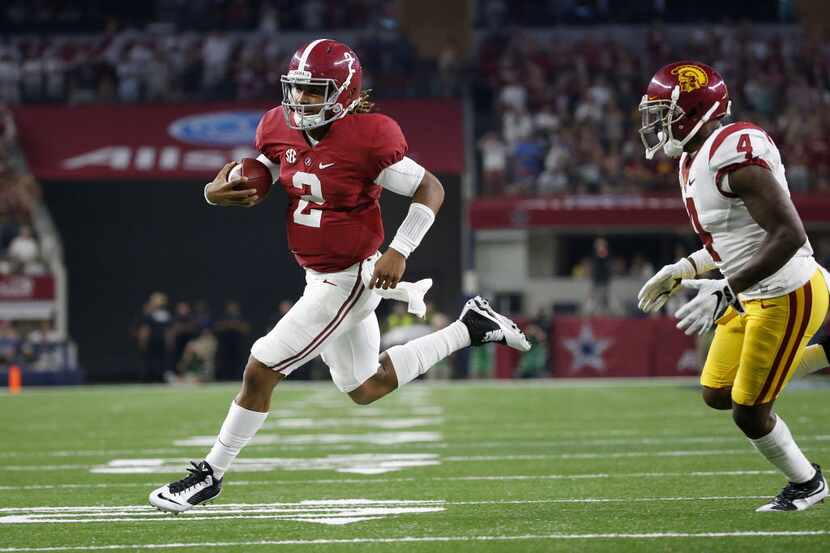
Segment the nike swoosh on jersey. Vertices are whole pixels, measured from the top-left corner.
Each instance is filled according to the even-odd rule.
[[[334,162],[325,164],[321,162],[319,164],[319,169],[324,169],[332,166],[336,163]]]

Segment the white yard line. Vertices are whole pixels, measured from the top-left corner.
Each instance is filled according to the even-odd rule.
[[[819,530],[787,531],[690,532],[618,533],[570,533],[476,536],[408,536],[384,538],[318,539],[306,540],[273,540],[144,544],[88,545],[48,547],[16,547],[0,548],[1,553],[40,553],[68,551],[94,551],[136,549],[167,549],[272,546],[290,545],[295,546],[366,544],[440,542],[556,541],[563,540],[663,540],[696,538],[701,539],[739,538],[812,537],[830,535],[830,530]]]
[[[448,456],[437,458],[442,462],[483,462],[506,461],[522,461],[556,459],[599,459],[644,458],[698,457],[728,455],[757,455],[756,451],[750,447],[730,449],[704,449],[682,450],[607,452],[556,453],[542,454],[490,455],[458,456]],[[99,466],[95,464],[45,464],[43,465],[0,465],[0,471],[17,472],[26,472],[72,470],[86,470]],[[821,452],[830,450],[826,447],[810,447],[801,449],[806,452]],[[156,462],[162,461],[186,463],[186,457],[166,459],[152,459]],[[265,458],[247,457],[245,461],[252,462],[258,461],[267,462],[273,458]],[[245,466],[241,464],[236,467],[236,472],[246,472]]]
[[[769,496],[709,496],[695,497],[678,496],[674,497],[607,498],[603,497],[521,500],[488,500],[447,502],[443,500],[375,500],[364,499],[308,500],[292,503],[270,503],[214,505],[198,509],[181,517],[174,517],[157,511],[149,506],[128,505],[122,506],[34,507],[7,508],[0,511],[0,525],[43,524],[61,524],[179,522],[230,520],[238,519],[253,520],[261,519],[285,520],[332,525],[342,525],[391,516],[443,512],[449,506],[568,504],[600,504],[640,502],[647,503],[665,502],[740,501],[752,500],[757,502]]]
[[[554,474],[528,475],[487,475],[384,478],[362,478],[283,480],[278,479],[268,480],[230,480],[227,485],[236,486],[272,486],[324,484],[382,484],[398,482],[429,481],[517,481],[598,479],[621,478],[625,479],[640,478],[710,477],[715,476],[753,476],[778,474],[777,470],[725,470],[723,471],[660,472],[616,473]],[[0,486],[0,491],[71,489],[129,487],[152,487],[166,483],[161,481],[144,482],[80,484],[40,484],[9,486]]]
[[[402,447],[418,449],[438,448],[443,450],[450,449],[495,449],[503,447],[531,447],[554,448],[565,446],[582,446],[645,445],[690,444],[743,443],[743,439],[733,433],[728,435],[714,436],[685,436],[645,437],[580,439],[560,439],[555,434],[535,440],[503,441],[491,441],[487,442],[475,441],[467,442],[398,444]],[[0,458],[52,457],[57,458],[100,457],[139,455],[153,455],[180,454],[185,447],[205,447],[201,445],[163,448],[100,450],[17,451],[0,451]],[[358,445],[330,444],[308,444],[300,445],[275,443],[277,444],[249,444],[247,448],[299,451],[306,450],[348,450],[369,447],[363,444]],[[798,442],[830,442],[830,435],[826,434],[798,436]],[[606,436],[610,433],[603,431]]]
[[[359,506],[365,504],[411,504],[416,506],[451,505],[494,505],[553,504],[607,503],[630,502],[683,502],[748,500],[767,499],[770,495],[745,495],[743,496],[683,496],[651,497],[617,497],[558,498],[527,500],[488,500],[446,501],[441,499],[427,500],[368,500],[362,499],[308,500],[297,503],[242,503],[214,504],[199,508],[189,514],[174,518],[160,512],[148,505],[79,506],[43,507],[18,507],[0,508],[0,513],[13,514],[34,514],[38,515],[66,513],[72,516],[114,516],[137,515],[176,520],[193,520],[199,515],[263,513],[295,511],[299,508],[305,511],[319,510],[339,506]]]
[[[635,446],[646,445],[743,443],[743,439],[739,436],[731,434],[720,436],[675,436],[659,437],[592,439],[571,439],[541,438],[537,440],[504,441],[482,442],[477,441],[465,442],[454,441],[441,444],[428,443],[396,444],[401,446],[422,449],[436,448],[445,449],[457,449],[470,448],[489,449],[527,447],[579,447],[628,445]],[[104,449],[52,451],[34,451],[22,452],[8,451],[0,452],[0,458],[31,457],[100,457],[137,455],[160,455],[181,453],[184,447],[204,447],[204,445],[188,446],[184,444],[175,448],[160,448],[108,450]],[[345,447],[334,447],[342,444],[306,444],[302,445],[271,443],[267,444],[250,444],[246,448],[266,448],[291,450],[346,449],[355,449],[358,445],[349,445]],[[798,436],[798,442],[830,442],[830,434]]]

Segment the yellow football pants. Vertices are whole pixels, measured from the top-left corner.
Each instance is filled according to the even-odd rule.
[[[743,301],[746,315],[740,316],[731,307],[719,321],[700,379],[702,385],[711,388],[732,388],[731,397],[735,403],[748,406],[767,403],[776,399],[792,375],[792,371],[799,363],[809,341],[824,323],[830,299],[827,286],[819,269],[804,286],[786,295],[773,298]]]

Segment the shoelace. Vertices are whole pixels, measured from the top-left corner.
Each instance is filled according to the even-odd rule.
[[[171,493],[179,493],[205,481],[208,476],[210,476],[210,472],[202,467],[201,465],[191,461],[192,468],[187,466],[187,470],[190,474],[184,478],[169,485],[169,489]]]
[[[780,497],[787,500],[791,500],[797,498],[801,490],[798,489],[794,483],[790,482],[779,494]]]

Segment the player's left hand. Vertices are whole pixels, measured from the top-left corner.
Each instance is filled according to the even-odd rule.
[[[395,288],[402,277],[406,267],[406,258],[396,250],[389,248],[375,264],[373,275],[369,284],[369,288],[380,288],[384,289]]]
[[[726,279],[699,279],[695,280],[683,280],[680,286],[686,290],[697,290],[697,295],[683,306],[674,315],[679,320],[677,327],[687,335],[695,333],[703,334],[713,328],[717,320],[721,318],[730,305],[740,313],[745,312],[737,296],[732,290]]]

